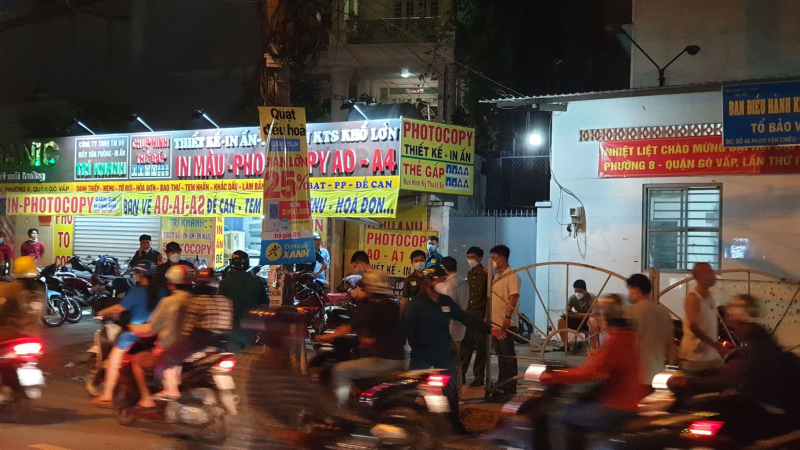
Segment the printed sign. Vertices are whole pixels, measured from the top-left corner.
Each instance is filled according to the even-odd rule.
[[[474,130],[445,124],[403,119],[402,123],[401,170],[401,189],[448,194],[472,195],[474,156]]]
[[[128,135],[119,135],[117,136],[91,136],[75,138],[75,180],[103,180],[128,179]]]
[[[400,119],[390,119],[390,120],[309,124],[307,137],[309,170],[312,177],[347,177],[352,176],[399,175],[397,150],[400,146]]]
[[[58,195],[36,194],[8,194],[6,215],[122,215],[122,194],[80,194]]]
[[[67,164],[74,162],[73,153],[62,155],[60,144],[56,140],[46,141],[35,140],[17,143],[7,143],[0,145],[0,182],[16,182],[39,183],[52,180],[57,181],[62,172],[57,162],[63,157],[68,160]]]
[[[366,228],[364,235],[364,243],[362,247],[367,253],[373,268],[386,272],[388,276],[394,279],[394,289],[398,295],[403,288],[403,280],[414,271],[410,259],[410,254],[415,250],[427,251],[426,248],[429,236],[434,235],[438,236],[437,231],[401,231]]]
[[[171,178],[171,164],[172,160],[171,145],[172,139],[171,134],[168,133],[160,134],[131,135],[130,168],[130,179],[137,179],[162,178]]]
[[[395,217],[399,190],[365,190],[327,191],[313,191],[311,198],[311,214],[320,217],[368,217],[372,218],[389,217]]]
[[[606,178],[678,176],[718,174],[773,174],[800,173],[800,147],[760,148],[724,148],[720,135],[702,137],[670,138],[645,140],[605,141],[600,143],[599,178]]]
[[[55,264],[59,266],[66,266],[73,254],[73,238],[74,218],[71,216],[55,216],[54,239],[54,250]]]
[[[226,262],[224,260],[224,221],[225,221],[224,217],[214,217],[214,234],[215,246],[214,267],[217,268],[224,266]]]
[[[723,141],[725,147],[788,146],[800,144],[800,81],[790,82],[723,86]]]
[[[163,247],[170,242],[176,242],[181,246],[183,259],[192,263],[197,267],[214,267],[215,246],[214,231],[215,218],[204,219],[200,218],[170,218],[162,217],[161,222],[161,242]]]
[[[259,107],[259,113],[261,126],[262,140],[269,143],[266,150],[264,173],[262,244],[260,263],[266,265],[309,263],[314,262],[314,252],[312,232],[305,112],[304,108]]]
[[[178,192],[176,193],[138,193],[124,194],[123,207],[123,214],[131,216],[169,216],[202,217],[216,216],[239,217],[259,216],[262,212],[262,199],[260,194],[256,192],[243,192],[237,193],[225,192],[188,193]]]
[[[413,205],[415,206],[398,207],[396,217],[389,219],[381,219],[376,221],[380,224],[380,227],[369,227],[372,228],[381,228],[387,230],[421,231],[427,229],[428,215],[428,210],[426,205]]]

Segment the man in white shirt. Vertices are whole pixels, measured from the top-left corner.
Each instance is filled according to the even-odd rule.
[[[630,316],[633,320],[636,333],[636,344],[643,370],[642,381],[649,387],[655,375],[663,371],[666,365],[675,363],[674,326],[666,309],[653,300],[651,294],[651,283],[645,275],[639,274],[633,274],[627,281],[629,296],[632,305],[630,309]]]
[[[504,245],[497,245],[490,250],[492,262],[492,268],[498,272],[492,280],[491,307],[492,326],[501,327],[514,333],[518,332],[519,317],[518,312],[521,280],[518,275],[510,267],[508,261],[510,254],[510,249]],[[498,379],[498,384],[517,376],[518,370],[513,338],[501,340],[492,338],[492,345],[498,357],[499,372]],[[516,381],[510,381],[498,388],[498,393],[505,394],[516,394]]]
[[[442,265],[447,274],[446,281],[437,285],[436,288],[439,293],[448,296],[453,299],[458,306],[466,311],[469,301],[469,287],[466,281],[457,274],[457,262],[455,258],[445,256],[442,260]],[[466,326],[459,322],[452,320],[450,322],[450,332],[456,357],[456,362],[458,374],[457,387],[460,390],[462,381],[462,365],[459,359],[460,351],[460,345],[465,336],[466,330]]]

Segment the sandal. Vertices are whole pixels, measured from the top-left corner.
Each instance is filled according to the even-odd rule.
[[[91,404],[98,407],[108,408],[112,407],[114,401],[110,400],[106,400],[99,398],[101,397],[97,397],[91,400]]]

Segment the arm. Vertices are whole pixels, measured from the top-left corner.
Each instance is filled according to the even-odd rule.
[[[670,378],[668,382],[668,386],[671,390],[676,391],[687,390],[696,393],[718,392],[739,387],[746,374],[746,368],[743,362],[739,360],[734,360],[725,365],[723,369],[714,376],[710,377],[698,377],[688,378],[683,376]]]
[[[540,381],[544,384],[576,384],[604,380],[610,377],[610,370],[609,357],[612,351],[621,351],[617,349],[612,350],[609,342],[594,353],[590,355],[586,363],[570,369],[551,373],[542,374]]]
[[[697,323],[698,317],[700,313],[700,301],[694,293],[690,292],[687,296],[685,302],[685,307],[686,319],[690,326],[691,331],[704,343],[718,350],[719,350],[719,345],[716,339],[709,336],[700,329]]]
[[[129,324],[128,330],[138,336],[143,337],[151,336],[155,334],[152,330],[151,323],[145,323],[143,324]]]
[[[321,269],[313,274],[314,278],[318,277],[321,273],[325,272],[328,266],[327,262],[324,259],[320,258],[321,262]]]
[[[118,315],[126,311],[126,308],[120,304],[116,304],[118,305],[113,305],[98,312],[98,316],[105,316]]]
[[[465,325],[469,329],[483,333],[490,334],[501,341],[507,337],[505,330],[503,328],[493,327],[485,322],[474,318],[469,315],[453,301],[451,299],[451,318]]]
[[[346,324],[340,326],[335,329],[333,333],[328,333],[317,335],[316,340],[320,342],[328,343],[333,341],[334,339],[348,335],[353,333],[351,325]]]

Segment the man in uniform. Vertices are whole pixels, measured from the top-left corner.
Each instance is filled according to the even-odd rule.
[[[485,320],[488,292],[488,270],[481,264],[484,253],[483,249],[476,247],[470,247],[467,251],[467,259],[470,269],[467,275],[467,283],[469,287],[469,299],[466,311],[468,315],[479,320]],[[462,383],[466,383],[466,375],[468,371],[473,351],[475,351],[475,359],[473,367],[474,382],[470,383],[470,387],[479,387],[484,385],[485,376],[487,345],[487,338],[485,334],[468,330],[461,345],[460,359],[462,363]]]
[[[426,258],[426,268],[437,266],[441,265],[443,257],[438,251],[439,245],[439,239],[436,235],[431,235],[428,240],[427,247],[428,252]]]

